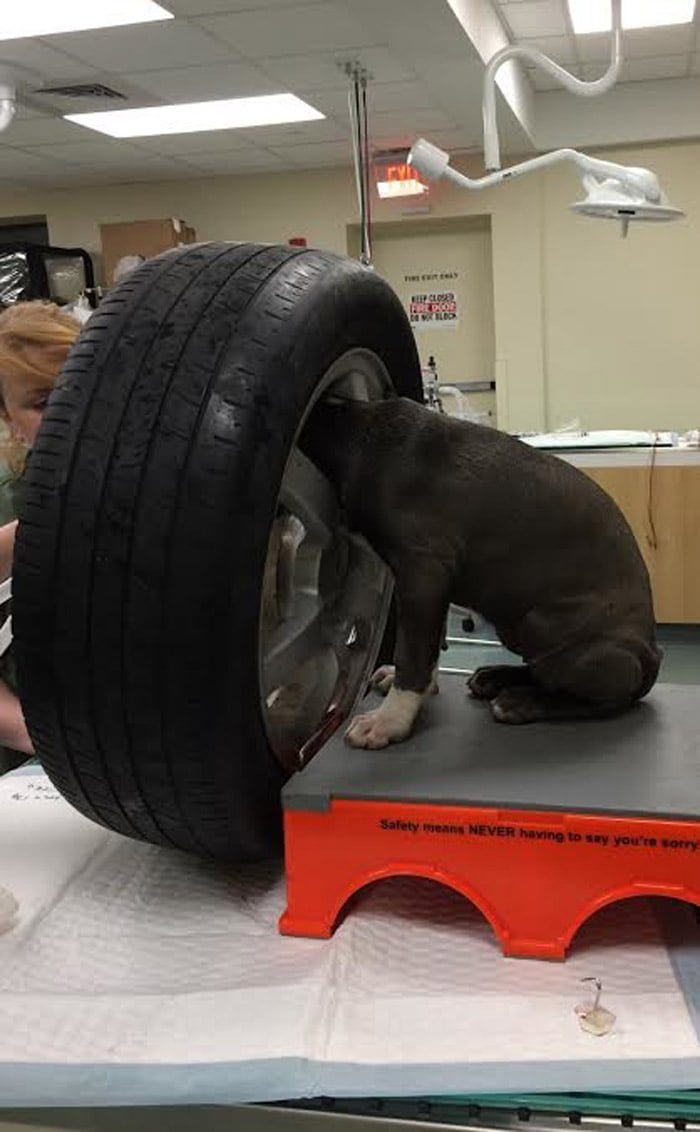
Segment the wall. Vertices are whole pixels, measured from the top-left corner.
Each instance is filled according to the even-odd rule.
[[[613,225],[572,216],[567,205],[581,194],[578,179],[569,167],[511,182],[495,190],[470,194],[443,182],[431,189],[431,216],[488,215],[491,221],[495,327],[495,353],[499,424],[516,431],[555,427],[577,416],[586,427],[691,427],[700,423],[696,359],[700,358],[700,324],[692,279],[700,234],[700,144],[689,144],[607,154],[610,158],[656,168],[673,202],[688,210],[688,221],[659,227],[638,225],[624,242]],[[305,235],[311,244],[345,253],[348,228],[358,217],[351,170],[334,169],[70,190],[3,192],[0,187],[0,217],[46,213],[52,243],[99,251],[98,222],[180,215],[196,228],[199,239],[246,239],[285,243],[290,236]],[[388,222],[405,220],[405,202],[388,201],[375,203],[375,219]],[[462,165],[473,177],[480,172],[476,163]]]
[[[244,239],[279,242],[296,235],[306,235],[310,244],[342,252],[347,251],[348,227],[358,219],[354,182],[350,168],[299,173],[209,178],[164,183],[47,191],[0,193],[0,216],[46,212],[52,243],[65,246],[82,246],[93,252],[99,252],[99,222],[175,215],[194,225],[199,239]],[[505,427],[528,429],[540,427],[543,417],[543,368],[541,330],[540,242],[539,223],[541,186],[531,180],[493,192],[469,195],[446,184],[435,186],[431,216],[492,215],[495,310],[496,371],[503,379],[499,386],[499,420]],[[381,221],[402,220],[401,202],[391,201],[376,203],[375,218]],[[508,384],[505,380],[512,372],[518,380]]]
[[[698,292],[698,261],[700,257],[700,144],[605,152],[605,158],[655,169],[671,203],[687,212],[687,220],[660,225],[639,223],[631,226],[626,240],[621,239],[617,224],[572,217],[566,206],[577,198],[577,180],[571,171],[560,171],[544,180],[543,272],[544,276],[543,310],[546,398],[552,427],[577,417],[588,427],[628,427],[685,429],[700,426],[700,296]]]

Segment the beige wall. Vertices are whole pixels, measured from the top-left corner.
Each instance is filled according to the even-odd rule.
[[[495,327],[495,354],[499,424],[517,431],[556,426],[576,417],[587,427],[694,427],[700,424],[700,322],[695,261],[700,240],[700,143],[605,154],[612,158],[656,168],[674,202],[688,210],[688,221],[663,227],[637,226],[623,242],[614,226],[572,216],[566,207],[581,194],[574,170],[564,168],[518,180],[491,191],[470,194],[442,182],[431,191],[431,216],[488,215],[491,221]],[[352,171],[343,169],[54,191],[0,192],[0,217],[46,213],[52,242],[62,246],[78,245],[99,252],[99,222],[175,215],[194,225],[199,239],[247,239],[285,243],[290,236],[306,235],[310,245],[346,252],[349,226],[357,220]],[[373,213],[378,221],[407,222],[404,201],[377,202]],[[475,176],[478,166],[464,167]]]
[[[691,144],[616,152],[603,155],[627,164],[648,166],[657,172],[672,204],[687,212],[687,220],[662,225],[634,224],[623,241],[615,224],[572,217],[565,206],[577,197],[576,177],[561,172],[544,180],[543,268],[545,280],[543,314],[545,366],[550,423],[555,427],[576,416],[588,427],[641,427],[682,429],[700,426],[700,144]]]

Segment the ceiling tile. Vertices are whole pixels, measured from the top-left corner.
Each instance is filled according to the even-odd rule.
[[[570,65],[578,61],[575,45],[574,36],[552,36],[522,40],[523,45],[537,48],[554,61],[562,65]]]
[[[330,118],[322,120],[256,127],[239,131],[250,142],[259,147],[272,147],[305,142],[312,143],[348,140],[346,144],[349,144],[349,122],[340,121]]]
[[[691,51],[694,43],[695,30],[692,25],[682,25],[673,27],[632,29],[624,32],[622,42],[622,58],[645,57],[680,54]],[[603,34],[576,36],[576,42],[579,55],[582,61],[596,61],[605,62],[610,59],[611,49],[610,36]]]
[[[23,101],[17,101],[16,109],[14,121],[20,121],[30,119],[42,118],[47,116],[45,110],[43,112],[34,106],[28,105]],[[20,90],[19,99],[26,97]]]
[[[299,93],[328,88],[335,89],[345,80],[341,64],[350,57],[346,50],[332,53],[307,54],[284,57],[263,57],[257,61],[259,66],[274,79],[284,84],[284,89]],[[374,47],[351,53],[353,57],[371,74],[373,83],[396,82],[412,79],[416,76],[384,47]]]
[[[228,152],[232,150],[250,148],[250,143],[239,128],[227,130],[208,131],[186,134],[157,136],[140,139],[139,145],[150,152],[176,157],[182,156],[186,161],[192,155],[202,152],[212,152],[217,149]]]
[[[692,51],[695,40],[695,27],[691,25],[680,25],[671,27],[632,29],[625,32],[623,38],[623,58],[644,57],[681,54]]]
[[[373,37],[339,4],[328,0],[324,3],[306,4],[291,7],[250,11],[204,18],[198,23],[248,58],[259,59],[319,51],[340,51],[374,45]]]
[[[123,162],[110,171],[114,183],[119,183],[126,179],[136,181],[142,180],[167,179],[187,172],[187,165],[172,158],[150,155],[141,156],[136,163]]]
[[[51,145],[31,152],[69,164],[88,165],[104,165],[117,166],[122,163],[134,165],[140,161],[160,160],[157,156],[144,149],[130,143],[115,139],[93,140],[89,138],[84,141]]]
[[[567,35],[568,29],[564,9],[559,0],[529,0],[529,2],[515,3],[502,3],[501,10],[516,40],[525,38],[558,36]]]
[[[352,166],[352,152],[349,142],[320,142],[322,143],[301,144],[288,147],[275,147],[275,153],[287,162],[298,168],[306,168],[323,165]]]
[[[396,135],[406,136],[412,139],[419,133],[445,129],[451,129],[455,127],[455,122],[445,113],[439,110],[428,109],[415,111],[408,114],[393,111],[373,114],[370,123],[370,130],[373,138],[383,138]]]
[[[589,35],[579,35],[575,37],[576,48],[580,59],[586,61],[609,62],[611,55],[611,40],[608,34],[591,34]],[[623,54],[624,52],[624,40],[623,42]]]
[[[109,175],[98,179],[103,183],[116,186],[122,184],[152,181],[165,181],[187,177],[191,172],[189,166],[171,159],[161,158],[154,161],[140,161],[133,165],[125,164],[108,171]],[[96,171],[85,169],[83,176],[89,178],[100,172],[99,167]]]
[[[430,140],[449,152],[464,152],[465,150],[482,152],[483,143],[480,130],[473,136],[464,128],[451,128],[453,129],[431,131]]]
[[[286,166],[281,156],[264,149],[249,149],[228,153],[215,152],[193,156],[189,159],[188,164],[204,173],[214,173],[219,174],[236,173],[258,169],[282,169]]]
[[[229,61],[235,58],[235,52],[228,46],[217,41],[200,28],[180,20],[58,35],[52,37],[52,41],[76,58],[111,73],[117,74]]]
[[[528,68],[528,75],[532,84],[537,91],[562,90],[562,85],[545,71],[539,68]],[[575,78],[584,78],[583,69],[580,65],[568,64],[567,69]]]
[[[368,87],[368,106],[370,115],[376,112],[396,110],[412,111],[419,109],[428,109],[434,106],[435,99],[423,84],[417,80],[413,82],[381,83],[371,82]],[[345,85],[337,89],[316,91],[313,96],[313,105],[322,112],[344,118],[348,118],[348,87]]]
[[[137,181],[142,180],[167,179],[187,172],[187,164],[172,158],[148,154],[132,164],[122,163],[112,171],[112,176],[116,184],[125,179]]]
[[[297,6],[301,0],[167,0],[167,8],[177,16],[193,17],[203,15],[229,13],[239,11],[278,8]]]
[[[0,174],[9,176],[33,173],[44,176],[57,166],[53,158],[44,157],[41,153],[34,153],[13,148],[9,146],[0,146]],[[59,160],[58,165],[62,165]]]
[[[33,118],[15,119],[2,135],[2,140],[7,142],[11,145],[21,147],[27,146],[50,145],[78,140],[82,137],[83,133],[82,129],[76,125],[55,117],[35,117]]]
[[[141,72],[123,77],[132,80],[150,94],[168,101],[181,102],[223,99],[275,93],[281,93],[279,83],[251,64],[244,62],[234,62],[165,69],[151,72]]]
[[[63,52],[45,44],[37,39],[24,39],[20,40],[0,42],[0,56],[4,63],[15,64],[20,68],[28,68],[31,73],[26,75],[22,73],[18,74],[20,85],[31,89],[55,79],[70,79],[89,76],[94,73],[95,68],[90,58],[85,62],[76,61]]]
[[[620,81],[625,82],[684,77],[688,72],[688,55],[679,55],[665,56],[625,60],[622,65]],[[592,79],[598,77],[600,72],[597,64],[585,64],[583,78]]]
[[[622,65],[622,81],[633,81],[685,77],[689,70],[689,58],[687,54],[626,60]]]

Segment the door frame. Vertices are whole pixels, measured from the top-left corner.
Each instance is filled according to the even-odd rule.
[[[425,236],[441,234],[464,235],[473,232],[488,232],[491,246],[491,284],[494,315],[494,374],[498,427],[507,429],[508,381],[508,367],[499,363],[497,343],[492,218],[490,212],[465,216],[414,218],[372,223],[373,237],[380,239],[401,239],[413,236]],[[356,223],[346,224],[346,246],[348,257],[359,259],[361,250],[361,226]]]

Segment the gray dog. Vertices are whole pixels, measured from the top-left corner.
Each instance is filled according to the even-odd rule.
[[[498,431],[442,416],[404,399],[365,403],[352,401],[323,403],[316,408],[302,436],[302,447],[335,486],[351,527],[361,533],[394,573],[398,619],[394,683],[383,669],[374,681],[389,693],[379,708],[352,720],[346,738],[353,747],[379,748],[408,737],[422,703],[431,690],[449,602],[475,610],[493,624],[502,643],[524,659],[524,665],[480,668],[468,683],[473,696],[489,700],[495,719],[507,723],[602,716],[627,710],[653,686],[660,664],[648,573],[629,526],[613,500],[578,469]]]

